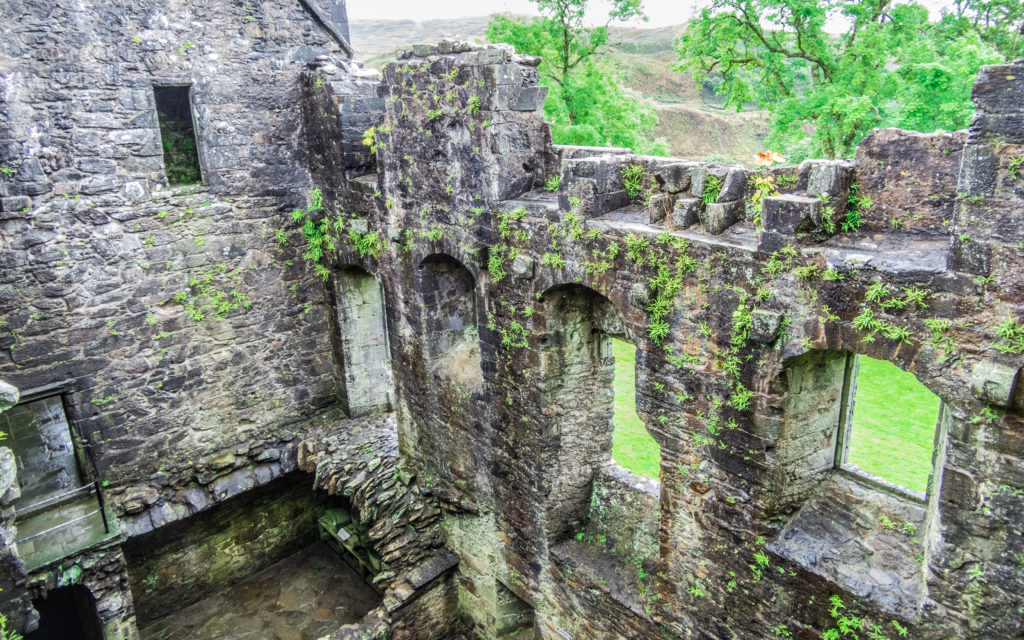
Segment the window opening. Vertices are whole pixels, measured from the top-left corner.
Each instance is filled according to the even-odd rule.
[[[636,474],[656,479],[659,477],[660,463],[660,447],[647,430],[645,425],[636,410],[636,346],[619,338],[612,338],[612,346],[615,362],[613,387],[614,391],[614,426],[612,456],[614,461],[622,467]]]
[[[193,184],[200,183],[202,179],[191,104],[189,86],[154,86],[154,93],[160,129],[166,178],[169,184]]]
[[[926,493],[933,466],[936,429],[940,418],[941,400],[912,375],[889,362],[863,356],[854,356],[847,375],[848,383],[846,420],[848,424],[840,444],[839,466],[850,471],[867,473],[914,492]]]

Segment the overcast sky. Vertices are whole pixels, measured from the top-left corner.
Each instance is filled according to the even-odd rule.
[[[516,14],[536,14],[535,5],[527,0],[476,0],[469,2],[462,0],[348,0],[347,8],[350,20],[383,19],[402,19],[420,21],[434,19],[447,19],[487,15],[500,12],[508,12]],[[686,22],[693,16],[695,9],[706,5],[708,0],[644,0],[643,5],[649,20],[643,26],[656,27]],[[919,0],[937,17],[939,9],[952,3],[948,0]],[[607,15],[607,4],[603,4],[604,9],[595,11],[593,17],[595,21],[602,23]]]

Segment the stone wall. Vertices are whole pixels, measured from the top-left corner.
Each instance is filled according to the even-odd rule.
[[[498,47],[474,51],[450,43],[407,51],[382,73],[372,197],[361,200],[345,194],[371,192],[341,174],[320,173],[345,230],[329,267],[358,263],[383,281],[396,382],[400,450],[423,465],[439,495],[455,496],[463,510],[445,520],[452,547],[459,556],[463,610],[482,637],[494,637],[502,585],[533,610],[539,637],[818,637],[838,624],[843,610],[895,635],[898,625],[920,639],[1002,635],[1017,608],[1017,524],[1003,518],[1021,483],[1007,462],[1020,458],[1014,379],[1023,362],[1008,338],[1024,302],[1016,291],[1017,255],[991,232],[970,232],[970,240],[1006,257],[983,262],[982,279],[957,267],[960,220],[974,204],[962,181],[972,179],[966,154],[959,188],[955,181],[964,134],[927,136],[882,130],[864,142],[855,162],[817,161],[766,170],[634,156],[623,150],[557,149],[533,140],[537,104],[522,102],[533,82],[532,61]],[[593,481],[608,458],[599,418],[579,420],[592,436],[575,438],[556,424],[551,380],[575,380],[576,360],[552,355],[562,332],[585,344],[603,331],[630,336],[638,343],[638,410],[662,450],[656,553],[638,567],[623,554],[585,544],[601,530],[587,505],[608,499]],[[924,505],[863,483],[837,470],[836,454],[849,352],[896,362],[942,398],[949,413],[948,432],[936,451],[936,482]],[[420,274],[439,254],[472,274],[483,376],[480,387],[455,386],[435,369],[430,346],[453,315],[432,303],[441,290]],[[620,329],[573,321],[546,298],[567,286],[586,291],[620,318]],[[1018,209],[1005,155],[984,178],[1004,186],[984,209],[995,222]],[[880,557],[867,563],[845,548],[839,561],[823,560],[806,536],[871,544]],[[651,548],[649,520],[622,518],[614,524],[627,547]],[[585,401],[572,404],[580,416],[602,405],[602,377],[597,375]],[[894,537],[879,523],[882,515],[915,524],[917,535]],[[559,495],[559,481],[581,493],[583,522]],[[525,173],[492,170],[494,154],[521,158]],[[640,194],[629,193],[621,170],[632,164],[642,168]],[[989,108],[979,89],[979,116],[966,141],[981,140]],[[755,198],[754,177],[774,176],[778,193]],[[546,177],[562,174],[559,194],[539,190]],[[374,252],[355,250],[368,233],[381,242]],[[863,219],[857,233],[841,226],[855,214]],[[574,460],[580,471],[561,475],[561,460]],[[566,528],[550,524],[561,517],[583,525]],[[981,78],[1021,76],[988,69]],[[636,494],[635,504],[648,506],[651,494]],[[817,361],[828,376],[804,367]]]
[[[230,499],[188,519],[171,523],[150,533],[133,537],[124,546],[132,594],[140,627],[144,627],[156,619],[177,611],[264,569],[319,539],[317,520],[326,507],[327,495],[310,491],[310,477],[301,473],[294,473]]]
[[[648,572],[653,569],[659,545],[660,507],[660,486],[657,481],[635,475],[613,463],[607,463],[593,481],[591,501],[586,528],[576,535],[577,539],[603,552],[616,554],[641,568],[646,560]]]
[[[1,10],[0,165],[12,173],[0,178],[0,372],[23,390],[66,381],[70,419],[89,444],[119,512],[162,509],[141,531],[197,510],[180,495],[186,489],[205,489],[214,502],[211,482],[228,472],[271,463],[289,449],[299,418],[333,402],[336,388],[330,349],[323,346],[328,314],[319,284],[308,277],[293,243],[274,237],[294,207],[305,205],[312,187],[305,163],[299,72],[317,56],[337,54],[344,65],[344,49],[302,2],[223,4],[182,2],[8,2]],[[152,86],[189,83],[204,185],[167,188]],[[253,481],[265,482],[278,473],[264,473]]]
[[[535,59],[502,46],[416,45],[378,75],[354,65],[325,5],[307,2],[220,5],[172,0],[170,4],[11,2],[0,9],[0,211],[0,374],[25,390],[64,381],[70,421],[87,442],[137,558],[223,502],[299,468],[314,474],[316,486],[349,498],[385,566],[377,579],[386,599],[359,629],[339,629],[336,638],[389,630],[396,638],[534,636],[538,638],[820,638],[851,615],[894,636],[903,628],[918,639],[1014,637],[1024,600],[1022,501],[1024,301],[1022,125],[1024,62],[985,68],[974,89],[978,112],[967,135],[876,131],[850,160],[763,169],[632,155],[628,150],[553,146]],[[849,353],[895,362],[942,398],[947,416],[936,447],[933,484],[924,503],[866,484],[835,467]],[[612,334],[637,343],[637,410],[662,450],[659,484],[642,490],[610,478],[611,363],[605,345]],[[165,187],[152,85],[190,83],[205,185]],[[343,279],[356,268],[381,286],[383,335],[359,341]],[[112,557],[107,620],[132,627],[131,596]],[[915,535],[892,536],[880,516],[916,524]],[[380,389],[391,361],[393,402]],[[3,579],[17,582],[17,562],[9,560]],[[755,179],[770,177],[776,188],[758,192]],[[559,175],[557,193],[541,189]]]
[[[33,573],[29,587],[33,599],[43,598],[52,590],[73,585],[79,585],[85,588],[94,601],[97,614],[101,625],[104,640],[137,640],[138,634],[125,557],[116,540],[66,557],[59,563]]]
[[[18,538],[14,522],[15,516],[14,505],[20,496],[20,489],[17,479],[17,464],[14,452],[6,446],[0,446],[0,545],[2,549],[0,556],[0,589],[4,595],[2,612],[7,618],[11,628],[22,628],[25,619],[31,615],[31,611],[27,589],[27,570],[19,554],[15,542]],[[0,414],[17,404],[20,396],[18,389],[0,379]],[[1,444],[9,437],[6,433],[2,433]]]

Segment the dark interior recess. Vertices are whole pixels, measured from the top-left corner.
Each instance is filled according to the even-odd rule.
[[[95,599],[86,587],[78,585],[50,590],[45,597],[33,600],[33,606],[40,614],[40,622],[37,630],[26,635],[24,640],[103,640],[102,626],[97,613]]]
[[[202,178],[191,106],[189,86],[154,86],[154,92],[161,134],[161,142],[163,151],[166,176],[169,184],[193,184],[202,182]]]

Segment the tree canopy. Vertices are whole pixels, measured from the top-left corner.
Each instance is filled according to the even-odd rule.
[[[629,147],[638,153],[666,154],[666,145],[651,140],[651,133],[658,120],[653,104],[634,91],[623,86],[601,54],[608,41],[608,24],[644,18],[640,0],[614,0],[605,26],[587,28],[583,21],[590,0],[533,0],[542,15],[529,21],[496,15],[487,26],[486,36],[489,41],[512,44],[519,52],[544,58],[539,68],[541,84],[550,88],[543,112],[551,122],[554,141],[559,144],[569,144]]]
[[[926,8],[914,3],[896,4],[890,0],[852,0],[822,3],[817,0],[715,0],[691,23],[677,41],[681,69],[690,71],[698,82],[715,79],[727,105],[739,109],[752,104],[772,111],[769,146],[786,152],[791,161],[811,156],[849,157],[858,142],[875,127],[896,126],[920,131],[953,130],[968,126],[973,110],[969,92],[979,67],[1019,53],[1024,22],[1024,9],[1018,1],[1004,2],[961,1],[939,21],[931,22]],[[846,26],[842,33],[831,33],[837,24]]]

